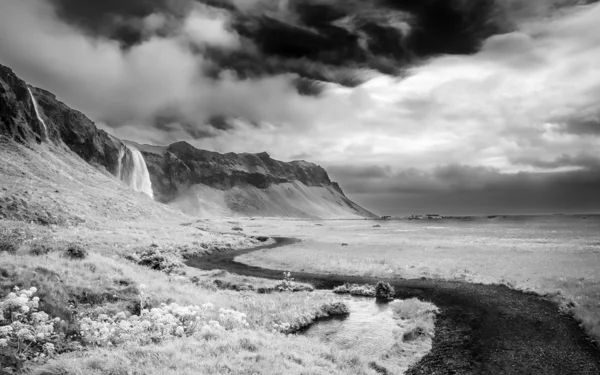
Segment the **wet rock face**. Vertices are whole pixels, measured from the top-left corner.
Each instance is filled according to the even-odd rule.
[[[53,94],[44,90],[31,87],[31,91],[37,102],[43,119],[46,124],[48,141],[55,143],[63,143],[88,163],[105,169],[115,175],[118,165],[118,150],[123,144],[102,130],[97,129],[94,123],[82,113],[71,108],[56,99]],[[36,115],[34,105],[29,94],[28,86],[24,81],[17,77],[11,69],[0,65],[0,134],[8,137],[22,144],[28,144],[39,143],[44,140],[45,136],[42,126]]]
[[[257,154],[240,154],[230,153],[224,154],[198,149],[185,142],[177,142],[165,148],[151,148],[140,146],[149,170],[157,200],[167,202],[175,198],[180,193],[194,184],[202,184],[223,190],[227,190],[237,186],[251,185],[261,189],[265,189],[274,184],[299,181],[308,186],[331,186],[339,192],[343,194],[339,185],[331,182],[325,170],[321,167],[312,163],[301,161],[296,161],[288,163],[274,160],[265,152]]]
[[[28,89],[26,83],[17,77],[11,69],[0,65],[0,134],[4,135],[21,143],[41,142],[43,133],[41,126],[38,122],[33,104],[30,99]]]

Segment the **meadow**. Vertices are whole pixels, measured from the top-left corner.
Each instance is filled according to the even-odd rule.
[[[558,302],[565,311],[574,314],[593,339],[600,340],[600,217],[596,216],[558,216],[474,218],[469,220],[382,221],[360,220],[311,222],[307,221],[251,220],[241,224],[248,230],[258,230],[269,234],[302,238],[302,242],[283,248],[255,252],[236,258],[241,262],[262,267],[292,271],[398,278],[418,278],[422,277],[490,284],[504,284],[517,289],[531,291],[548,296]]]
[[[287,280],[270,280],[236,275],[223,271],[203,271],[183,265],[183,254],[227,251],[256,245],[259,241],[240,234],[231,220],[211,223],[201,219],[190,222],[162,223],[162,228],[151,222],[124,222],[90,226],[52,227],[0,220],[0,318],[0,370],[20,369],[21,373],[53,375],[102,374],[257,374],[377,374],[372,367],[373,359],[357,351],[340,350],[317,339],[290,334],[321,317],[342,312],[339,298],[330,293],[310,292],[312,288]],[[153,261],[168,264],[167,268],[151,269],[156,265],[137,263],[130,254],[150,252]],[[404,327],[389,327],[403,331],[421,323],[422,316],[415,313],[412,319],[403,320]],[[266,294],[256,292],[261,288],[274,291]],[[406,358],[417,354],[402,353]]]

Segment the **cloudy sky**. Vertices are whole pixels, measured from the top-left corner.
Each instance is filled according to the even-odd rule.
[[[99,1],[63,0],[0,0],[0,63],[10,66],[27,82],[54,92],[61,100],[91,117],[99,126],[119,137],[143,143],[165,145],[183,139],[198,147],[223,152],[266,152],[281,160],[304,159],[323,165],[353,200],[380,214],[438,213],[457,214],[600,212],[600,3],[588,0],[111,0]]]

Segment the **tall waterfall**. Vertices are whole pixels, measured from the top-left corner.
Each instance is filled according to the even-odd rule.
[[[30,88],[28,87],[29,94],[33,103],[36,114],[38,120],[41,124],[43,129],[43,134],[41,134],[42,138],[48,138],[48,130],[44,120],[43,119],[40,114],[38,104]]]
[[[153,193],[152,186],[148,169],[144,159],[140,151],[133,146],[126,145],[126,150],[121,149],[119,152],[119,164],[117,174],[118,178],[130,187],[136,191],[144,193],[153,199]]]
[[[123,165],[123,161],[125,154],[125,149],[121,148],[119,148],[118,160],[118,164],[117,175],[116,175],[118,179],[122,180]]]

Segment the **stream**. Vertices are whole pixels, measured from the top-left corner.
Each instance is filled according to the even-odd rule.
[[[570,316],[561,314],[556,304],[536,294],[514,290],[502,285],[471,284],[466,282],[423,279],[383,279],[367,277],[295,272],[294,277],[297,281],[310,283],[318,289],[330,290],[344,283],[375,284],[380,280],[391,283],[395,289],[397,298],[417,298],[434,303],[441,310],[437,316],[432,351],[407,370],[406,375],[440,375],[445,374],[468,375],[524,375],[600,375],[600,351],[597,345],[590,340],[578,323]],[[271,249],[292,244],[300,241],[292,238],[275,238],[276,243],[243,250],[216,253],[188,260],[186,265],[206,270],[222,269],[235,274],[273,279],[280,279],[284,270],[276,270],[246,265],[235,261],[236,256],[264,249]],[[321,335],[318,331],[331,332],[329,339],[343,343],[351,336],[360,341],[358,325],[362,315],[371,316],[368,320],[375,322],[379,319],[385,319],[386,311],[378,313],[372,305],[360,309],[352,320],[338,322],[338,328],[334,328],[335,321],[314,327],[315,333],[327,340],[326,333]],[[367,352],[372,344],[364,344]]]

